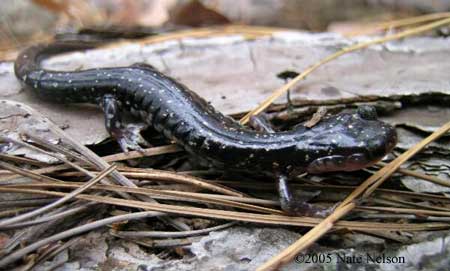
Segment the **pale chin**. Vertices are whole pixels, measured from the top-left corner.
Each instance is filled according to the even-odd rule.
[[[308,166],[306,172],[313,173],[335,172],[338,171],[354,171],[362,169],[368,167],[372,165],[378,161],[369,161],[364,154],[360,153],[356,153],[349,156],[336,155],[332,155],[319,158],[311,162]]]

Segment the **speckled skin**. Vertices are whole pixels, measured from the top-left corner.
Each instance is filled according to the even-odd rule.
[[[100,104],[105,96],[116,100],[121,108],[130,112],[185,148],[189,152],[205,159],[216,166],[228,168],[243,168],[251,170],[279,172],[285,175],[300,171],[307,171],[313,173],[332,171],[347,171],[361,169],[377,161],[390,152],[396,143],[395,129],[389,125],[380,121],[368,109],[359,112],[343,113],[325,118],[311,129],[300,125],[289,131],[272,133],[255,131],[244,127],[220,113],[185,86],[148,65],[138,64],[127,67],[94,69],[70,72],[47,71],[39,67],[40,56],[93,47],[90,45],[66,43],[63,44],[39,45],[30,48],[21,53],[15,63],[15,72],[17,77],[44,99],[67,103],[89,103]]]

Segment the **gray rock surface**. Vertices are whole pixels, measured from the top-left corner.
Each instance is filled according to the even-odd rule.
[[[69,261],[53,269],[58,271],[77,270],[139,270],[143,271],[212,270],[224,271],[249,270],[254,270],[259,266],[298,239],[300,235],[287,229],[244,227],[240,226],[221,231],[211,233],[189,247],[191,254],[179,260],[161,260],[153,254],[147,253],[135,244],[127,241],[114,241],[105,233],[94,232],[87,235],[78,243],[57,257],[51,262],[47,262],[36,269],[40,271],[47,270],[70,255]],[[383,240],[362,234],[348,234],[339,236],[342,242],[342,249],[333,249],[329,247],[316,245],[304,252],[294,261],[282,267],[281,270],[325,270],[384,270],[388,271],[397,270],[442,270],[449,265],[450,241],[448,234],[431,235],[428,239],[420,243],[400,246],[396,245],[386,247]],[[321,260],[311,258],[309,263],[305,263],[306,259],[303,255],[323,255]]]
[[[45,67],[60,70],[68,70],[129,65],[136,62],[146,62],[179,80],[198,93],[224,113],[229,114],[244,112],[253,108],[284,83],[276,74],[287,69],[301,71],[322,58],[355,41],[345,39],[337,35],[324,33],[319,34],[292,31],[275,33],[270,37],[247,40],[238,35],[223,37],[195,39],[191,38],[155,44],[147,44],[131,43],[109,48],[81,52],[55,57],[45,62]],[[450,95],[450,87],[447,72],[450,68],[450,62],[441,60],[450,58],[450,43],[448,39],[440,38],[413,38],[400,42],[394,42],[346,55],[322,67],[298,85],[292,92],[292,99],[299,101],[308,101],[312,102],[343,99],[360,100],[378,97],[394,99],[407,96],[418,96],[433,93],[441,95]],[[14,76],[12,63],[1,63],[0,68],[0,99],[10,99],[26,103],[37,109],[58,124],[66,128],[67,132],[85,144],[97,143],[107,137],[103,124],[103,117],[100,109],[90,106],[51,104],[37,99],[21,88]],[[14,131],[19,128],[17,115],[24,112],[2,108],[0,115],[0,131]],[[286,97],[282,97],[276,103],[284,103]]]
[[[299,238],[300,236],[294,232],[283,229],[269,228],[235,227],[228,230],[211,233],[190,246],[191,254],[180,260],[170,260],[164,261],[151,254],[145,252],[132,242],[107,242],[107,234],[91,233],[70,249],[71,260],[56,270],[97,270],[102,267],[108,270],[146,270],[150,271],[171,270],[175,271],[180,270],[253,270],[260,265]],[[287,266],[282,270],[306,270],[307,265],[299,269],[297,264],[293,263]],[[40,268],[54,265],[49,262]]]
[[[20,39],[26,37],[28,38],[33,35],[40,34],[47,30],[55,24],[57,17],[55,14],[38,6],[31,1],[23,0],[3,0],[0,4],[0,32],[4,35],[3,38],[7,37],[10,38],[14,37]],[[33,13],[33,17],[29,15]]]

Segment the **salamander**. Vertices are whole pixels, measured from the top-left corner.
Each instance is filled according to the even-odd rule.
[[[127,111],[184,148],[187,152],[202,158],[215,167],[261,171],[269,171],[278,177],[278,188],[282,209],[291,214],[319,214],[318,209],[303,201],[294,199],[287,180],[299,172],[320,173],[334,171],[354,171],[370,166],[381,159],[395,147],[397,139],[395,129],[390,125],[378,120],[375,109],[371,107],[361,107],[356,110],[325,117],[317,124],[310,128],[298,125],[288,131],[258,130],[247,128],[227,116],[223,115],[183,84],[160,72],[151,65],[140,63],[125,67],[101,68],[67,72],[47,70],[40,67],[40,61],[45,57],[66,52],[91,48],[96,46],[91,44],[68,42],[59,42],[33,46],[21,52],[15,63],[15,73],[18,79],[44,99],[60,103],[91,103],[100,105],[105,114],[105,126],[112,136],[116,138],[124,150],[139,148],[139,143],[144,142],[136,128],[122,122],[120,112]]]

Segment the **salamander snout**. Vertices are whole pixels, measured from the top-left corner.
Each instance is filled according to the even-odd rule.
[[[375,163],[381,159],[394,148],[397,142],[397,135],[394,127],[384,122],[378,120],[375,108],[370,106],[362,106],[352,113],[342,113],[328,118],[311,130],[315,133],[315,141],[311,143],[312,147],[316,150],[317,154],[314,160],[308,164],[307,171],[311,173],[318,173],[334,171],[352,171],[361,169],[369,166]],[[328,142],[332,142],[326,147]]]

